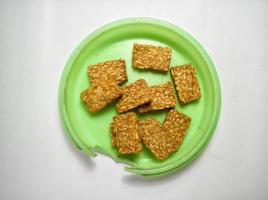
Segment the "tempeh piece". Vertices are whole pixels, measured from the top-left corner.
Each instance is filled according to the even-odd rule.
[[[144,104],[149,102],[151,100],[149,90],[149,88],[145,80],[141,79],[140,79],[122,89],[123,90],[121,98],[117,101],[116,107],[117,111],[121,113],[124,112],[128,111]]]
[[[190,64],[186,64],[184,65],[183,65],[171,68],[171,72],[174,82],[176,86],[176,90],[178,95],[179,101],[184,104],[188,103],[195,100],[199,99],[201,96],[200,88],[198,80],[196,76],[196,69]]]
[[[138,133],[138,127],[137,123],[136,114],[133,112],[128,112],[128,113],[121,115],[120,115],[113,117],[113,120],[111,124],[111,135],[112,145],[118,148],[118,152],[121,154],[125,154],[136,153],[140,152],[142,148],[141,140]]]
[[[87,107],[90,112],[95,112],[100,110],[106,106],[108,104],[112,102],[112,101],[120,96],[122,92],[120,87],[116,84],[112,82],[109,82],[102,80],[95,83],[93,83],[89,88],[82,92],[80,96],[81,100],[85,103]]]
[[[141,44],[134,44],[133,46],[132,59],[132,63],[134,67],[144,69],[152,69],[160,71],[168,71],[169,69],[171,57],[171,48],[151,45]]]
[[[93,83],[99,80],[105,80],[113,82],[117,84],[119,84],[127,80],[127,75],[126,71],[125,60],[121,59],[117,60],[112,60],[95,64],[89,66],[88,69],[88,74],[91,81],[91,83]]]
[[[143,113],[156,110],[160,110],[173,107],[176,105],[176,101],[175,96],[173,92],[172,85],[170,82],[166,82],[168,83],[153,86],[149,87],[150,90],[151,100],[149,103],[144,105],[139,108],[139,112],[142,113]]]
[[[163,128],[166,133],[167,139],[168,137],[168,142],[171,146],[170,145],[172,153],[173,152],[177,150],[180,146],[182,142],[188,128],[191,122],[191,118],[182,113],[179,112],[173,109],[169,111],[165,119],[163,124]]]
[[[165,132],[163,131],[161,123],[154,119],[149,119],[147,120],[141,120],[138,122],[139,128],[139,133],[142,140],[142,141],[145,145],[154,155],[157,159],[162,160],[169,156],[170,152],[171,154],[170,148],[170,144],[168,143],[168,139],[166,136]]]

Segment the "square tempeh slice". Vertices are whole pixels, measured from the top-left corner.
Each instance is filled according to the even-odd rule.
[[[149,87],[150,90],[151,100],[149,103],[144,105],[139,108],[139,112],[142,113],[143,113],[156,110],[160,110],[173,107],[176,105],[176,100],[175,96],[173,92],[172,84],[169,82],[166,83]]]
[[[149,102],[151,99],[149,91],[149,88],[145,80],[141,79],[140,79],[122,89],[123,90],[121,98],[117,101],[116,107],[117,111],[121,113],[124,112],[128,111],[144,104]]]
[[[196,76],[196,69],[190,64],[185,64],[183,65],[171,68],[171,72],[174,82],[176,86],[176,90],[178,95],[179,101],[184,104],[188,103],[188,102],[196,100],[200,98],[201,97],[201,93],[199,84],[198,80]]]
[[[110,103],[115,99],[121,96],[122,92],[121,88],[116,84],[112,82],[110,82],[103,80],[101,80],[96,83],[92,83],[92,84],[89,88],[82,92],[80,96],[81,100],[85,103],[87,107],[90,112],[96,112],[100,110]]]
[[[151,45],[141,44],[134,44],[133,46],[132,59],[132,63],[134,67],[144,69],[152,69],[160,71],[168,71],[169,69],[171,57],[171,48]]]
[[[128,113],[120,115],[113,117],[113,120],[111,124],[111,135],[112,145],[118,148],[118,152],[121,154],[125,154],[136,153],[140,152],[142,148],[141,140],[138,131],[138,127],[137,123],[136,114],[133,112],[128,112]]]
[[[165,119],[163,124],[163,128],[166,133],[168,139],[168,143],[172,146],[169,147],[171,147],[170,151],[174,152],[175,151],[179,148],[183,140],[187,130],[191,122],[191,118],[182,113],[179,112],[173,109],[169,111]]]
[[[154,155],[157,159],[162,160],[169,156],[171,152],[171,144],[168,143],[168,138],[166,137],[166,133],[163,131],[161,123],[154,119],[149,119],[147,120],[141,120],[138,122],[139,128],[139,133],[142,140],[142,141],[145,145]]]
[[[127,80],[127,75],[126,71],[125,60],[121,59],[117,60],[113,60],[95,64],[89,66],[88,69],[88,74],[91,81],[91,83],[93,83],[101,79],[102,79],[114,82],[114,83],[119,84]]]

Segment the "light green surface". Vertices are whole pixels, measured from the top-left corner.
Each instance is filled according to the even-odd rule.
[[[217,124],[220,112],[221,100],[220,87],[218,77],[212,62],[207,54],[200,44],[187,33],[181,29],[169,23],[157,20],[145,18],[132,18],[118,21],[107,25],[97,30],[82,41],[72,54],[67,63],[62,74],[59,92],[59,103],[62,120],[66,131],[78,147],[88,155],[94,157],[98,151],[110,156],[115,160],[129,164],[126,170],[132,172],[144,175],[163,175],[180,169],[194,159],[204,148],[212,135]],[[80,99],[80,93],[89,86],[89,82],[87,74],[87,65],[113,59],[124,58],[126,61],[128,80],[127,84],[141,78],[145,79],[149,85],[164,83],[171,80],[170,73],[163,73],[150,70],[142,70],[134,69],[131,65],[131,55],[133,43],[140,43],[155,44],[163,46],[168,46],[172,48],[172,53],[171,66],[187,63],[191,63],[197,68],[197,75],[200,82],[202,97],[199,101],[193,102],[184,106],[180,105],[177,100],[176,109],[186,114],[192,118],[192,122],[188,130],[181,148],[167,159],[163,161],[156,160],[150,152],[144,147],[140,154],[133,156],[119,156],[115,148],[111,145],[109,129],[112,117],[116,115],[115,104],[110,105],[99,112],[95,113],[89,113]],[[163,122],[167,111],[160,111],[147,114],[139,114],[138,118],[147,118],[154,117]]]

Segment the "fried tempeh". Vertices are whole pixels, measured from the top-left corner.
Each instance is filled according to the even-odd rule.
[[[178,95],[179,101],[184,104],[185,104],[198,99],[201,97],[201,93],[199,84],[198,80],[196,76],[196,69],[190,64],[186,64],[184,65],[183,65],[171,68],[171,72],[174,82],[176,86],[176,90]]]
[[[141,79],[140,79],[122,89],[122,94],[121,98],[117,101],[116,107],[117,111],[121,113],[124,112],[128,111],[144,104],[149,102],[151,100],[149,90],[149,88],[145,80]]]
[[[120,87],[116,84],[112,82],[108,82],[103,80],[101,80],[96,83],[93,83],[89,88],[82,92],[80,96],[81,100],[85,103],[87,107],[90,112],[96,112],[100,110],[117,98],[122,94],[122,91]]]
[[[171,49],[167,47],[163,47],[151,45],[143,44],[134,44],[133,46],[132,59],[132,63],[134,67],[144,69],[152,69],[160,71],[168,71],[169,69],[171,57]]]
[[[160,110],[173,107],[176,105],[176,101],[175,96],[173,92],[172,85],[170,82],[166,82],[168,83],[153,86],[149,87],[150,90],[151,100],[149,103],[144,105],[139,108],[139,112],[142,113],[143,113],[156,110]]]
[[[93,83],[99,80],[105,80],[113,82],[117,84],[119,84],[127,80],[127,75],[126,71],[125,60],[121,59],[117,60],[112,60],[95,64],[89,66],[88,69],[88,74],[91,81],[91,83]]]
[[[169,111],[164,121],[163,125],[163,129],[165,132],[168,139],[168,141],[167,141],[170,145],[170,151],[174,152],[175,151],[179,148],[183,140],[187,130],[191,122],[191,118],[182,113],[179,112],[173,109]]]
[[[133,112],[128,112],[128,113],[120,115],[113,117],[113,120],[111,124],[111,135],[112,145],[118,148],[118,152],[121,154],[125,154],[136,153],[140,152],[142,148],[141,140],[140,137],[138,133],[138,127],[137,123],[136,114]]]
[[[169,156],[170,152],[171,153],[170,149],[170,145],[168,142],[168,138],[166,137],[166,133],[163,131],[161,123],[154,119],[149,119],[147,120],[141,120],[138,122],[139,128],[139,133],[142,140],[142,141],[145,145],[154,155],[157,159],[162,160]]]

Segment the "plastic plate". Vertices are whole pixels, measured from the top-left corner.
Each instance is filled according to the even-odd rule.
[[[163,175],[180,169],[192,161],[203,150],[213,134],[219,118],[221,102],[220,86],[217,74],[214,66],[210,58],[206,52],[194,38],[184,31],[176,26],[166,22],[158,20],[145,18],[132,18],[117,21],[104,26],[91,34],[82,41],[74,51],[70,57],[64,69],[61,79],[59,91],[59,105],[62,122],[66,131],[77,147],[91,157],[95,157],[97,152],[101,152],[111,157],[115,160],[127,164],[124,170],[144,175]],[[126,60],[128,79],[127,84],[141,78],[145,79],[149,85],[164,83],[171,80],[170,72],[166,73],[162,73],[150,70],[138,70],[133,68],[131,64],[132,52],[133,43],[141,43],[152,44],[172,47],[172,52],[171,67],[177,65],[188,63],[192,63],[196,68],[202,94],[202,99],[183,106],[177,101],[176,109],[186,114],[192,118],[192,122],[188,130],[183,143],[179,150],[167,159],[163,161],[156,160],[152,154],[144,147],[141,153],[137,155],[120,156],[115,148],[111,146],[109,127],[113,116],[117,115],[114,103],[96,113],[89,113],[80,99],[80,93],[89,86],[87,71],[88,65],[108,60],[123,58]],[[140,119],[154,117],[162,122],[164,120],[167,110],[145,114],[137,114]]]

